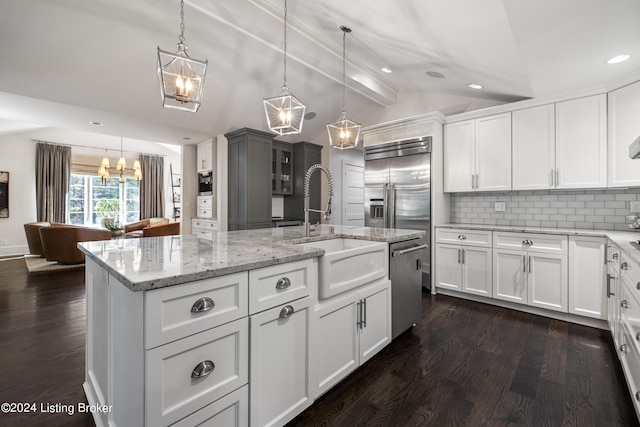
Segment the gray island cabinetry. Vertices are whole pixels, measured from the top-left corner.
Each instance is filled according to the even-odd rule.
[[[211,239],[201,239],[194,235],[81,243],[79,247],[86,254],[87,322],[85,393],[90,404],[105,405],[111,410],[93,414],[97,426],[183,426],[204,425],[245,426],[284,425],[308,407],[324,390],[317,389],[318,363],[315,358],[320,342],[316,326],[317,312],[321,305],[318,299],[318,264],[325,250],[296,243],[339,238],[391,242],[420,238],[420,231],[319,226],[320,235],[304,239],[302,227],[294,227],[214,233]],[[387,264],[386,272],[367,286],[382,295],[390,293]],[[387,322],[382,329],[390,331],[390,315],[375,319],[372,312],[369,322]],[[353,288],[354,295],[366,291]]]

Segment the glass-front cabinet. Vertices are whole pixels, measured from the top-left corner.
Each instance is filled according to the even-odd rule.
[[[282,143],[277,141],[273,141],[272,146],[272,195],[293,195],[293,152],[292,145],[287,143]]]

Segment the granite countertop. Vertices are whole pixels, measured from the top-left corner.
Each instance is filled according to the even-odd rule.
[[[640,251],[630,244],[631,241],[635,241],[640,239],[640,233],[633,231],[595,230],[577,229],[564,229],[536,227],[508,226],[479,225],[473,224],[449,224],[437,225],[436,228],[450,228],[476,230],[501,231],[512,232],[532,233],[554,234],[599,237],[604,237],[609,239],[619,247],[625,254],[629,258],[640,266]]]
[[[349,238],[392,243],[419,238],[423,235],[424,231],[344,226],[319,225],[311,237],[304,238],[302,226],[213,233],[212,239],[204,239],[194,235],[186,235],[132,239],[119,239],[107,241],[85,242],[78,244],[79,249],[133,291],[144,291],[283,263],[316,257],[324,255],[324,250],[299,246],[295,244],[334,238]]]

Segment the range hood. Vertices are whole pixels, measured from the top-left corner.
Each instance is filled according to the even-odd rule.
[[[640,137],[639,137],[635,139],[635,140],[629,147],[629,157],[632,159],[636,159],[640,158]]]

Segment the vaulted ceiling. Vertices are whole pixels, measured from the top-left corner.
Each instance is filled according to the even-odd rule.
[[[347,38],[347,111],[350,118],[366,125],[437,110],[451,114],[522,99],[567,94],[580,90],[602,87],[640,71],[640,1],[636,0],[406,0],[393,2],[378,0],[288,0],[289,15],[287,85],[316,117],[305,121],[302,134],[288,139],[321,142],[326,138],[325,123],[336,120],[342,107],[342,24],[354,30]],[[283,0],[185,0],[186,43],[192,57],[209,61],[203,106],[196,114],[162,109],[156,73],[156,46],[173,52],[179,36],[179,0],[3,0],[0,4],[0,134],[24,127],[46,126],[89,131],[169,143],[191,143],[244,126],[267,130],[261,99],[279,94],[283,81]],[[631,60],[615,65],[606,65],[606,59],[621,53],[631,54]],[[483,90],[470,89],[467,83],[483,84]],[[105,123],[100,129],[89,125],[89,120]],[[430,77],[427,72],[439,72],[444,78]],[[391,75],[380,71],[383,66],[392,70]]]

